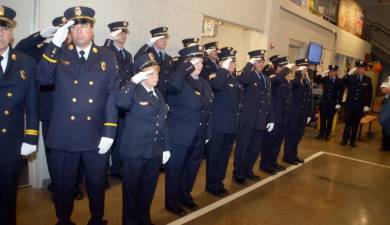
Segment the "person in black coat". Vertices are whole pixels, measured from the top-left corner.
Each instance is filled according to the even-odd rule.
[[[206,80],[208,80],[210,74],[216,73],[216,72],[219,68],[220,67],[218,63],[219,58],[218,57],[219,48],[218,47],[218,42],[212,42],[204,44],[206,55],[204,59],[203,64],[204,65],[201,73],[200,76]]]
[[[38,134],[39,125],[38,116],[39,111],[38,98],[38,86],[35,71],[35,63],[33,59],[20,51],[12,48],[11,43],[13,30],[16,25],[15,19],[16,13],[13,9],[0,4],[0,9],[2,13],[0,16],[0,86],[0,187],[0,224],[12,225],[16,225],[16,201],[19,176],[20,169],[22,168],[23,156],[28,156],[37,150]]]
[[[286,134],[284,145],[284,152],[283,161],[292,164],[296,165],[305,161],[298,157],[298,145],[301,140],[303,136],[305,127],[311,120],[313,114],[312,91],[312,85],[307,73],[308,60],[306,59],[300,59],[295,61],[296,65],[298,68],[293,79],[290,81],[291,86],[292,98],[292,111],[288,114],[288,118]]]
[[[268,78],[263,72],[265,61],[264,57],[267,50],[255,50],[248,53],[251,58],[244,68],[240,76],[237,77],[244,87],[244,93],[238,119],[237,143],[234,158],[234,165],[233,178],[235,182],[241,185],[246,185],[246,179],[257,181],[260,180],[260,176],[253,174],[253,166],[260,152],[264,134],[268,131],[269,133],[273,128],[274,124],[272,108],[271,89],[271,84]]]
[[[198,207],[191,195],[191,193],[204,151],[205,142],[208,138],[208,128],[209,118],[211,114],[213,99],[213,94],[208,82],[199,76],[203,66],[203,46],[195,45],[190,47],[184,48],[179,51],[180,56],[184,59],[178,68],[172,75],[168,83],[168,104],[170,108],[167,121],[171,151],[171,158],[165,167],[166,177],[165,186],[166,184],[165,206],[167,210],[177,215],[183,215],[185,212],[182,206],[194,211]]]
[[[273,115],[275,123],[275,127],[271,132],[266,134],[264,144],[263,142],[262,148],[260,165],[260,169],[270,174],[274,174],[285,169],[285,167],[277,163],[277,161],[281,146],[286,134],[286,129],[288,120],[288,116],[291,112],[292,106],[292,97],[290,81],[290,73],[294,64],[289,64],[287,57],[281,57],[277,55],[269,58],[276,68],[274,70],[276,73],[270,76],[272,88],[272,103]]]
[[[110,35],[106,40],[104,45],[108,48],[115,54],[118,65],[118,69],[120,85],[119,84],[120,88],[129,82],[133,74],[132,66],[133,62],[132,55],[124,48],[127,38],[129,32],[128,27],[128,21],[118,21],[107,24],[110,31]],[[119,109],[118,122],[118,128],[116,137],[110,152],[111,156],[111,160],[110,175],[117,178],[121,179],[122,171],[119,156],[120,139],[123,128],[124,121],[125,117],[125,113]]]
[[[216,196],[222,197],[229,193],[225,188],[223,183],[230,155],[237,132],[239,111],[241,104],[243,93],[243,87],[237,78],[234,74],[236,67],[235,56],[237,52],[230,47],[226,47],[221,49],[219,56],[221,67],[215,74],[209,74],[209,82],[214,94],[214,98],[213,111],[210,120],[210,124],[212,131],[212,138],[207,145],[206,170],[206,191]]]
[[[355,64],[356,67],[350,70],[347,75],[342,78],[342,85],[348,88],[348,92],[347,99],[345,104],[346,108],[345,113],[345,126],[343,134],[343,139],[340,145],[346,145],[349,139],[351,147],[356,147],[356,136],[360,123],[363,114],[369,112],[372,102],[372,83],[371,78],[364,74],[365,72],[366,63],[363,61],[357,61]]]
[[[168,27],[158,27],[150,31],[152,38],[138,50],[134,57],[134,61],[140,56],[145,54],[152,53],[154,57],[160,66],[160,71],[159,82],[157,87],[164,96],[165,100],[166,100],[167,93],[168,81],[170,77],[174,70],[174,66],[172,57],[168,54],[165,51],[168,41],[169,37],[168,32]]]
[[[165,122],[168,111],[168,107],[161,93],[156,87],[158,80],[159,66],[152,54],[138,57],[134,64],[135,73],[130,82],[123,86],[117,97],[115,102],[118,108],[126,113],[125,122],[123,129],[120,150],[120,156],[123,167],[123,225],[152,225],[150,217],[150,208],[157,182],[162,159],[165,164],[170,157],[167,128]]]
[[[379,119],[381,122],[381,115],[385,114],[386,116],[390,115],[389,104],[390,104],[389,100],[390,92],[390,76],[388,76],[386,80],[381,84],[381,90],[384,95],[385,95],[383,100],[382,105],[381,111],[379,115]],[[382,124],[382,134],[381,151],[390,151],[390,123],[386,119],[382,120],[388,125],[383,126]]]
[[[341,79],[337,77],[337,71],[339,67],[336,65],[329,65],[329,70],[322,73],[314,77],[314,81],[321,84],[323,89],[323,93],[321,101],[319,105],[320,113],[320,129],[317,139],[322,139],[329,140],[333,125],[333,121],[335,114],[341,107],[343,95],[343,88],[341,83]]]

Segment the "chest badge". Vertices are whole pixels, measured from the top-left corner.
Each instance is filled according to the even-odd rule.
[[[26,74],[24,70],[20,70],[20,76],[22,80],[26,80],[27,76],[26,78]]]
[[[201,95],[201,92],[197,91],[195,91],[195,94],[199,96]]]
[[[12,54],[12,55],[11,57],[14,62],[15,60],[16,62],[17,58],[16,54]]]
[[[104,71],[108,68],[107,67],[106,62],[102,61],[100,64],[101,70]]]
[[[143,101],[139,102],[140,105],[145,106],[149,104],[147,101]]]

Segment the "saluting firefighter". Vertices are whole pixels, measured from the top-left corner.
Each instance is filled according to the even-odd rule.
[[[138,57],[133,65],[135,74],[132,78],[130,82],[123,86],[116,99],[116,103],[117,107],[126,113],[125,118],[120,149],[120,155],[123,168],[123,225],[148,225],[152,224],[150,216],[150,206],[152,202],[157,182],[161,161],[165,164],[170,157],[167,128],[165,121],[167,117],[168,107],[160,91],[156,88],[158,80],[159,68],[158,64],[152,53]]]
[[[174,70],[173,60],[171,56],[165,52],[168,42],[169,37],[168,32],[168,27],[159,27],[153,29],[150,31],[152,38],[138,50],[134,57],[134,61],[140,56],[145,54],[152,53],[160,66],[160,71],[159,82],[157,87],[164,96],[165,100],[166,100],[167,93],[168,81],[170,77]]]
[[[186,38],[182,40],[183,47],[190,47],[194,45],[198,45],[198,43],[200,39],[198,38]],[[182,62],[184,60],[179,56],[176,56],[172,58],[174,69],[175,71]]]
[[[194,201],[191,195],[192,190],[203,155],[205,143],[207,139],[208,124],[211,113],[213,100],[213,94],[208,82],[199,76],[203,66],[203,46],[195,45],[193,46],[184,48],[179,51],[180,56],[184,59],[178,68],[172,75],[168,83],[168,104],[170,108],[167,121],[171,151],[171,158],[165,167],[166,177],[166,187],[165,206],[167,210],[177,215],[184,215],[185,213],[183,206],[191,210],[195,210],[199,207]]]
[[[271,75],[270,78],[272,87],[273,115],[275,123],[274,129],[266,135],[262,148],[260,165],[260,169],[270,174],[274,174],[278,172],[286,169],[284,166],[280,165],[277,161],[281,146],[286,134],[286,129],[288,120],[288,116],[291,112],[292,106],[292,98],[290,81],[292,68],[294,64],[288,62],[287,57],[283,57],[276,55],[269,58],[275,67],[275,74]]]
[[[110,148],[114,140],[117,124],[117,116],[118,112],[114,102],[116,93],[120,87],[114,54],[106,48],[96,46],[93,41],[94,27],[94,10],[88,7],[78,6],[67,9],[64,14],[68,21],[65,25],[58,29],[51,42],[46,49],[38,67],[38,76],[41,84],[45,85],[54,84],[56,89],[53,110],[47,140],[47,144],[52,150],[51,154],[53,165],[54,200],[58,224],[74,224],[71,220],[73,205],[73,191],[77,183],[78,169],[81,164],[85,170],[85,183],[88,194],[91,217],[88,223],[90,225],[98,225],[107,224],[107,221],[103,221],[104,209],[104,200],[106,181],[106,172],[107,152]],[[68,28],[73,42],[69,44],[63,44],[68,33]]]
[[[341,107],[343,95],[343,88],[342,83],[340,78],[338,78],[337,73],[339,67],[336,65],[329,65],[328,70],[314,77],[314,81],[322,85],[323,91],[322,97],[321,101],[319,105],[320,113],[320,129],[317,139],[321,139],[330,140],[330,135],[332,130],[333,122],[334,117],[336,113]]]
[[[244,85],[244,93],[242,101],[243,106],[240,109],[238,121],[237,142],[234,158],[234,166],[233,177],[234,181],[241,185],[246,185],[246,179],[256,181],[260,180],[260,176],[253,174],[253,166],[260,152],[263,140],[264,133],[272,131],[274,124],[271,93],[271,84],[268,78],[263,72],[265,65],[265,58],[266,50],[255,50],[248,53],[251,58],[244,68],[242,74],[236,78]]]
[[[349,139],[350,147],[356,147],[356,136],[361,119],[364,113],[369,112],[372,102],[372,83],[371,78],[364,74],[367,64],[363,61],[360,60],[355,63],[355,67],[350,70],[347,75],[342,78],[342,82],[343,86],[348,88],[347,99],[345,105],[345,126],[342,139],[341,145],[346,145]]]
[[[201,73],[200,76],[206,80],[208,80],[209,75],[215,73],[220,67],[218,61],[219,60],[218,56],[219,50],[218,46],[218,42],[211,42],[204,44],[205,51],[206,55],[205,54],[203,65],[204,65]]]
[[[284,143],[284,152],[283,161],[291,164],[296,165],[305,161],[298,157],[298,146],[303,136],[306,125],[310,123],[312,116],[313,112],[312,91],[312,87],[311,82],[308,76],[307,68],[309,64],[308,63],[308,58],[295,60],[295,63],[298,69],[296,70],[294,78],[290,82],[291,86],[292,98],[292,109],[288,116],[286,135]]]
[[[223,181],[225,179],[226,171],[229,159],[237,133],[238,123],[238,118],[243,95],[243,87],[234,73],[236,68],[236,51],[231,47],[226,47],[221,49],[219,56],[221,66],[215,74],[209,74],[209,83],[213,91],[214,95],[213,111],[210,120],[210,124],[212,132],[212,138],[207,145],[206,170],[206,191],[218,197],[222,197],[228,194],[228,191],[225,189]]]
[[[0,224],[12,225],[16,225],[16,202],[19,173],[22,165],[23,156],[28,156],[37,150],[38,132],[39,126],[38,115],[38,86],[35,74],[35,63],[32,58],[17,50],[11,47],[11,42],[13,38],[13,30],[16,25],[15,17],[17,13],[12,9],[0,4],[0,155]]]

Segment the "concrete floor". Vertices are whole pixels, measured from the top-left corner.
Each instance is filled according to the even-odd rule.
[[[344,158],[335,155],[325,154],[320,155],[304,165],[294,169],[270,182],[256,188],[243,196],[230,200],[224,199],[225,203],[217,202],[219,199],[204,192],[205,178],[205,163],[202,164],[193,193],[196,202],[203,208],[195,213],[188,216],[191,220],[185,224],[222,224],[249,225],[253,224],[272,225],[280,225],[284,224],[295,225],[315,224],[320,225],[379,225],[390,224],[390,217],[388,213],[390,206],[390,152],[379,152],[381,133],[376,123],[373,127],[374,136],[370,138],[363,135],[364,140],[358,142],[358,148],[344,147],[339,145],[342,130],[342,126],[338,127],[333,138],[329,142],[314,139],[317,131],[310,128],[306,129],[305,136],[300,145],[300,156],[305,158],[322,151],[348,157]],[[20,191],[18,197],[18,225],[53,225],[56,221],[53,204],[46,190],[26,189]],[[111,225],[121,225],[121,183],[115,179],[110,181],[111,186],[106,195],[106,207],[105,217]],[[152,207],[152,219],[155,224],[165,224],[175,221],[177,217],[164,210],[164,174],[161,174]],[[87,223],[89,217],[88,202],[86,198],[81,201],[76,201],[73,216],[73,221],[82,225]],[[232,159],[229,165],[225,183],[231,194],[246,190],[260,184],[250,183],[245,187],[239,186],[232,182]],[[213,210],[203,213],[211,203],[222,205]],[[254,171],[267,181],[266,175],[258,170],[258,163]],[[357,159],[388,166],[376,165],[351,159]]]

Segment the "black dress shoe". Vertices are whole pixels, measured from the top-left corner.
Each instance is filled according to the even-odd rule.
[[[246,177],[246,179],[254,181],[260,181],[261,180],[260,176],[253,174],[251,175]]]
[[[300,164],[305,162],[305,160],[298,157],[297,157],[295,161],[299,163],[300,163]]]
[[[262,167],[259,169],[271,175],[273,175],[277,173],[278,171],[271,167],[264,168]]]
[[[166,207],[166,210],[176,215],[176,216],[180,216],[180,217],[185,215],[186,213],[184,209],[183,208],[173,209],[172,209],[168,207]]]
[[[223,188],[219,190],[213,190],[209,188],[206,188],[206,192],[207,192],[213,195],[213,196],[221,198],[227,195],[228,195],[228,191],[224,188]]]
[[[320,134],[316,136],[316,139],[322,139],[324,137],[322,136],[324,135]]]
[[[199,208],[199,207],[196,203],[192,202],[190,203],[183,203],[183,207],[184,206],[189,209],[193,211],[200,209]]]
[[[329,141],[331,139],[330,136],[326,136],[324,139],[327,141]]]
[[[286,167],[281,165],[277,163],[274,165],[273,166],[274,168],[279,171],[282,171],[286,169]]]
[[[294,165],[298,165],[299,163],[298,164],[297,160],[292,160],[290,159],[286,160],[288,159],[285,160],[284,158],[283,162]]]
[[[247,182],[246,181],[244,178],[237,178],[233,177],[233,180],[238,184],[243,186],[246,185]]]
[[[357,146],[355,142],[352,142],[351,141],[350,146],[356,148]]]
[[[342,140],[340,144],[340,145],[345,146],[347,144],[347,140]]]

